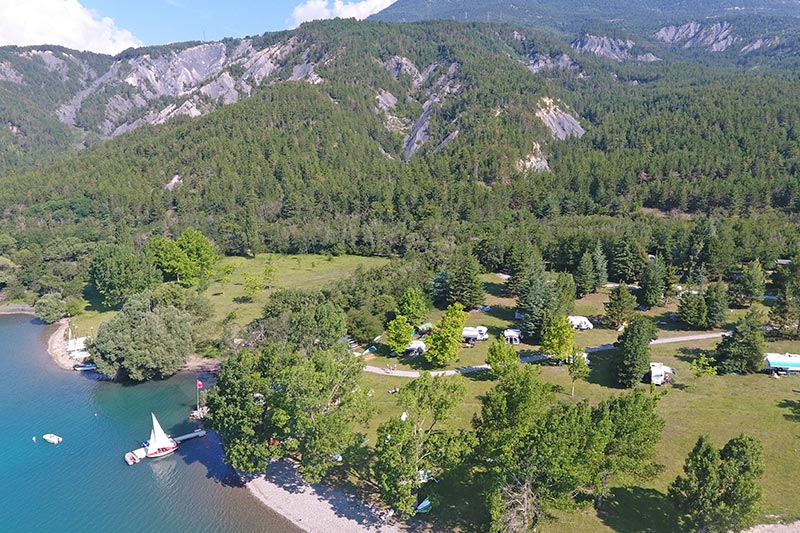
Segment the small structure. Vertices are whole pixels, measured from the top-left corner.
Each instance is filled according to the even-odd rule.
[[[420,336],[421,335],[425,335],[431,333],[433,329],[433,324],[429,322],[427,322],[417,326],[416,329]]]
[[[417,355],[422,354],[426,352],[427,348],[424,342],[420,340],[412,340],[406,348],[405,351],[405,355]]]
[[[464,327],[462,331],[462,336],[465,342],[470,342],[483,341],[488,340],[488,329],[484,326],[479,326],[475,327]]]
[[[593,329],[593,325],[586,316],[567,316],[568,319],[573,329],[582,330],[589,330]]]
[[[676,370],[659,362],[650,362],[649,382],[655,385],[659,386],[665,383],[671,383],[672,381],[669,375],[676,375]]]
[[[800,372],[800,354],[784,353],[766,353],[764,358],[767,363],[767,372],[774,374],[788,374],[791,372]]]
[[[517,329],[507,329],[502,332],[504,337],[506,344],[519,345],[522,335],[521,330]]]

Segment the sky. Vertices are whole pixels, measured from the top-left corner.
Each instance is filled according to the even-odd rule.
[[[227,37],[241,37],[292,28],[306,21],[339,17],[362,19],[391,5],[396,0],[0,0],[0,45],[32,45],[53,44],[79,50],[87,50],[100,53],[115,54],[127,48],[187,41],[215,41]]]

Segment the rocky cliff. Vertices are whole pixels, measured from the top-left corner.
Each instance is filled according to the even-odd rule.
[[[589,53],[619,62],[632,60],[640,62],[649,62],[660,61],[660,59],[651,53],[646,53],[634,54],[632,51],[636,45],[635,41],[611,38],[606,36],[597,36],[589,34],[583,34],[577,38],[571,43],[571,47],[575,50],[581,53]]]

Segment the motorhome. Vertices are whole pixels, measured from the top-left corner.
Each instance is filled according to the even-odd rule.
[[[659,362],[650,362],[649,382],[655,385],[659,386],[665,383],[671,383],[672,379],[669,375],[676,375],[676,370]]]
[[[462,331],[462,336],[465,342],[484,341],[489,339],[488,333],[488,329],[484,326],[479,326],[475,327],[464,327]]]
[[[517,329],[507,329],[502,332],[504,337],[506,344],[519,345],[522,335],[521,330]]]

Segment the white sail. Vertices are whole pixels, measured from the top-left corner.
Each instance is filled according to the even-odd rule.
[[[158,421],[153,413],[151,413],[153,424],[150,440],[147,449],[148,454],[155,452],[160,449],[169,448],[174,446],[173,440],[169,438],[163,430]]]

